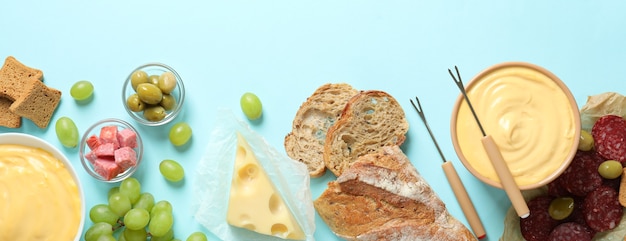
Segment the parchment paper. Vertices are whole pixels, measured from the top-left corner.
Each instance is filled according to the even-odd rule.
[[[259,234],[250,230],[230,226],[226,221],[226,217],[237,142],[236,132],[241,133],[253,150],[255,155],[271,179],[275,186],[285,199],[285,203],[291,209],[306,235],[307,241],[314,241],[315,221],[315,216],[310,189],[310,181],[307,167],[303,164],[294,160],[279,152],[267,143],[264,138],[250,129],[246,122],[237,119],[230,110],[218,110],[215,128],[211,132],[208,144],[205,153],[199,162],[196,170],[196,178],[193,183],[194,197],[192,208],[194,212],[196,220],[219,238],[226,241],[235,240],[257,240],[261,241],[284,240],[277,237]]]

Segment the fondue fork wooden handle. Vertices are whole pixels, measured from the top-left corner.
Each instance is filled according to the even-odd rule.
[[[482,223],[470,198],[456,170],[451,162],[447,161],[442,164],[443,170],[456,198],[459,203],[462,210],[471,228],[478,239],[486,238],[486,233]]]
[[[479,239],[486,237],[486,232],[470,198],[456,171],[451,162],[448,162],[444,156],[429,126],[419,100],[417,96],[416,98],[417,106],[411,99],[410,102],[415,109],[422,120],[443,162],[442,167],[456,198],[460,205],[465,216],[468,221],[475,236]]]
[[[498,177],[499,177],[501,184],[512,204],[515,210],[519,217],[524,218],[528,217],[530,214],[530,212],[526,202],[523,197],[521,191],[517,185],[497,145],[493,139],[490,135],[485,135],[481,140],[487,154],[490,159]]]

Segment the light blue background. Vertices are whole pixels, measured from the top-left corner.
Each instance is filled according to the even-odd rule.
[[[147,62],[162,62],[175,68],[184,80],[188,93],[183,113],[174,122],[187,121],[194,130],[193,141],[183,148],[174,148],[167,139],[168,126],[157,128],[137,126],[147,145],[144,163],[136,174],[145,191],[152,192],[157,200],[165,199],[172,202],[175,212],[175,233],[182,241],[193,231],[207,231],[195,222],[190,207],[195,166],[204,151],[217,108],[231,108],[241,119],[245,118],[239,110],[239,97],[246,91],[257,93],[264,105],[263,119],[250,125],[275,147],[284,152],[282,145],[298,106],[319,86],[328,82],[346,82],[359,89],[379,89],[390,93],[401,102],[411,126],[405,148],[410,159],[447,205],[450,212],[462,221],[466,222],[441,170],[441,161],[423,125],[407,100],[419,96],[430,124],[446,156],[457,168],[486,227],[489,241],[498,240],[503,230],[503,215],[510,205],[503,191],[485,185],[469,174],[458,160],[450,141],[449,120],[453,104],[459,93],[446,70],[458,65],[466,83],[478,72],[494,64],[506,61],[525,61],[543,66],[557,75],[568,85],[581,107],[588,96],[607,91],[624,92],[624,71],[626,51],[626,1],[260,1],[4,1],[0,6],[0,59],[11,55],[26,64],[44,71],[45,83],[65,93],[51,123],[62,116],[72,117],[81,132],[101,118],[116,117],[131,121],[123,109],[120,95],[122,83],[132,69]],[[100,183],[92,179],[81,169],[76,149],[63,148],[57,140],[54,128],[40,129],[26,119],[20,129],[0,128],[0,132],[22,132],[42,137],[65,152],[77,169],[85,190],[87,207],[105,202],[107,190],[114,185]],[[166,158],[177,159],[188,172],[184,183],[172,184],[163,180],[158,171],[158,162]],[[96,89],[94,99],[88,104],[77,104],[69,94],[71,84],[83,79],[92,81]],[[330,174],[312,181],[312,194],[316,198],[333,178]],[[316,235],[317,240],[337,240],[318,217]]]

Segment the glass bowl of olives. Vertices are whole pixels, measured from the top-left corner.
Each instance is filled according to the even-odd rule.
[[[174,69],[167,65],[160,63],[148,63],[138,67],[132,71],[125,81],[122,91],[122,99],[125,108],[128,113],[133,119],[141,124],[148,126],[159,126],[171,122],[181,112],[183,103],[185,98],[185,90],[183,82],[179,75]]]

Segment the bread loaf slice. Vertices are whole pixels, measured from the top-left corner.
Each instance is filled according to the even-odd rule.
[[[321,86],[301,105],[296,114],[292,124],[292,131],[285,136],[284,145],[287,155],[291,158],[299,161],[307,165],[311,177],[319,177],[323,175],[326,169],[323,157],[324,145],[326,138],[326,134],[330,126],[334,124],[340,116],[349,99],[359,92],[350,85],[343,83],[329,83]]]
[[[327,189],[314,202],[314,206],[321,218],[336,235],[347,240],[390,240],[398,241],[402,240],[411,241],[421,240],[440,241],[477,240],[472,233],[460,222],[448,213],[445,205],[433,191],[429,185],[419,174],[398,146],[384,146],[377,152],[362,156],[340,175],[337,180],[329,183]]]
[[[344,169],[348,168],[359,156],[378,151],[382,146],[392,146],[396,145],[400,146],[404,141],[409,126],[402,108],[395,98],[383,91],[373,90],[361,92],[350,99],[344,109],[337,123],[329,128],[324,145],[324,160],[326,167],[330,170],[337,176],[341,175]]]

